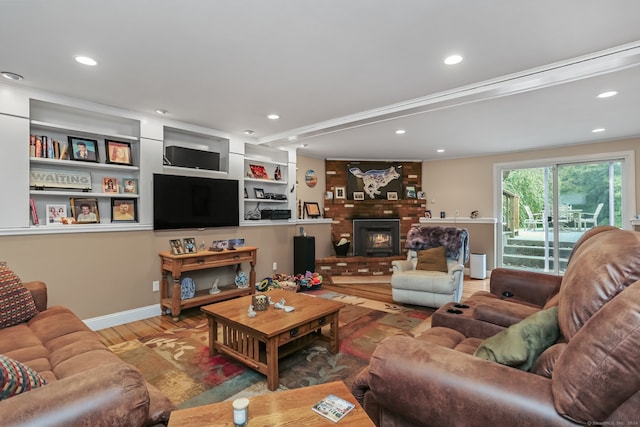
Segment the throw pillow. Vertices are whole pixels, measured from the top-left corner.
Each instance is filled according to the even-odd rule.
[[[37,388],[46,384],[46,380],[40,375],[25,365],[4,355],[0,355],[0,400],[4,400],[18,394]]]
[[[16,274],[4,263],[0,263],[0,329],[18,324],[26,321],[38,313],[35,303],[31,294],[24,286]]]
[[[539,311],[484,341],[475,352],[474,356],[493,361],[523,370],[528,371],[542,352],[556,342],[559,337],[558,316],[558,307],[553,307],[548,309]]]
[[[446,248],[443,246],[418,251],[417,256],[417,261],[416,270],[422,270],[435,271],[448,272],[446,253]]]

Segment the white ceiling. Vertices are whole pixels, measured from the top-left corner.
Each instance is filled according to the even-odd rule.
[[[211,0],[0,0],[0,70],[22,74],[25,80],[4,83],[30,87],[149,114],[158,109],[169,110],[168,118],[237,134],[252,128],[256,141],[273,146],[306,143],[298,152],[307,156],[338,159],[421,160],[480,155],[609,140],[640,136],[640,0]],[[72,60],[78,54],[91,56],[100,63],[95,67],[85,67]],[[465,60],[454,67],[443,64],[445,55],[461,54]],[[618,96],[602,100],[595,95],[606,90],[618,90]],[[265,118],[269,112],[282,116],[277,122]],[[594,134],[592,128],[605,127],[605,132]],[[405,135],[394,134],[400,128],[407,130]]]

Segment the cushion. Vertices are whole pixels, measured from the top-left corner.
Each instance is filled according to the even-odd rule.
[[[18,324],[26,321],[30,319],[38,313],[35,303],[31,294],[12,270],[4,263],[0,263],[0,329]]]
[[[559,336],[558,317],[558,307],[554,307],[538,312],[513,325],[497,334],[487,339],[479,346],[474,355],[481,358],[528,371],[541,353],[547,348],[556,342]]]
[[[443,245],[438,247],[429,249],[421,250],[417,252],[417,262],[416,269],[420,270],[437,271],[448,272],[446,253],[446,249]]]
[[[45,379],[40,375],[25,365],[4,355],[0,355],[0,400],[3,400],[26,391],[31,390],[46,384]]]

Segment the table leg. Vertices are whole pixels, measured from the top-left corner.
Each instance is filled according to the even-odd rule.
[[[272,338],[267,340],[266,347],[267,369],[267,376],[268,390],[273,391],[277,389],[279,385],[279,379],[278,356],[278,348],[277,344],[276,339]]]
[[[330,345],[331,351],[335,354],[339,352],[339,321],[338,323],[339,316],[338,312],[331,315],[330,333],[329,337],[330,341]]]
[[[217,349],[216,351],[215,344],[218,339],[218,327],[217,322],[215,318],[211,316],[208,317],[209,331],[209,352],[210,356],[217,354]]]
[[[171,311],[174,321],[179,321],[179,315],[181,311],[181,297],[180,276],[178,275],[174,277],[173,281],[172,294],[172,304]]]

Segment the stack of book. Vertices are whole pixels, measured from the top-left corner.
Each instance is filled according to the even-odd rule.
[[[38,158],[61,159],[68,159],[68,145],[65,143],[61,143],[46,135],[38,135],[30,134],[30,156]]]

